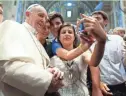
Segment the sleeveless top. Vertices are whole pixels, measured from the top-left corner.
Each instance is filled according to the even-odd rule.
[[[72,60],[68,61],[61,60],[59,57],[55,56],[54,55],[51,59],[51,66],[54,66],[58,68],[63,72],[64,72],[64,78],[63,83],[65,84],[63,88],[58,90],[60,91],[59,92],[61,96],[89,96],[89,94],[86,82],[87,76],[87,66],[89,65],[85,64],[84,63],[82,57],[82,55],[81,55],[76,58]]]

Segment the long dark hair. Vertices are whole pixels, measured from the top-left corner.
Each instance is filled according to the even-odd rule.
[[[58,31],[58,35],[57,38],[58,42],[62,45],[62,44],[60,41],[60,37],[61,29],[65,27],[72,27],[74,34],[75,38],[73,44],[73,48],[76,48],[78,46],[77,41],[77,35],[75,29],[73,25],[69,23],[63,23],[65,24],[61,25]],[[62,46],[62,47],[63,47],[64,46]]]

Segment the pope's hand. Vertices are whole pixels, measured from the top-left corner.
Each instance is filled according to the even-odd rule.
[[[53,75],[52,80],[49,87],[47,92],[50,93],[58,91],[58,89],[62,88],[64,86],[63,81],[63,77],[64,73],[59,70],[59,69],[55,67],[53,68],[48,68],[48,71],[52,73]]]
[[[53,77],[49,87],[47,91],[48,93],[52,93],[58,91],[58,89],[62,88],[64,85],[62,80],[56,80],[55,77]]]
[[[62,80],[64,75],[64,72],[60,71],[58,68],[54,67],[52,68],[48,68],[48,71],[52,73],[54,78],[57,80],[60,79],[58,80]]]

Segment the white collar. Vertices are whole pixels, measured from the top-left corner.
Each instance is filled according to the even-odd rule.
[[[35,28],[34,28],[29,24],[26,22],[24,22],[23,25],[27,28],[29,32],[32,32],[35,36],[37,32],[36,32]]]

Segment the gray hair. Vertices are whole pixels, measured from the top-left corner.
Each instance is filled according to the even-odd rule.
[[[113,29],[113,33],[117,33],[116,34],[120,32],[118,31],[123,31],[125,34],[125,28],[119,27],[117,27]]]
[[[26,11],[30,11],[30,13],[33,9],[34,8],[37,6],[39,6],[44,7],[42,5],[38,4],[33,4],[29,6]]]

